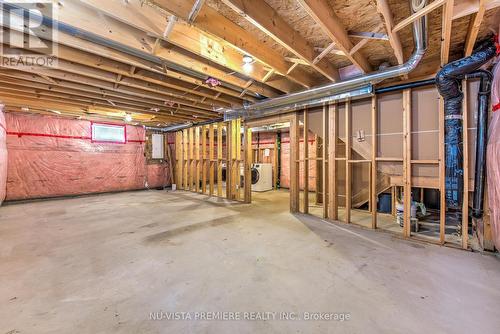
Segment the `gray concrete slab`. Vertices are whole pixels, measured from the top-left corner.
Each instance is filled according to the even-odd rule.
[[[11,205],[0,208],[0,333],[348,333],[496,333],[500,327],[500,263],[496,257],[426,244],[404,241],[387,234],[344,225],[327,223],[315,217],[288,214],[288,193],[274,192],[254,195],[255,203],[251,205],[225,203],[187,192],[142,191]],[[344,313],[351,317],[348,321],[304,321],[305,312]],[[264,320],[203,321],[193,319],[201,316],[268,317]],[[171,312],[190,312],[174,314],[191,320],[151,320],[151,315],[172,316]],[[300,320],[282,320],[283,315]],[[245,312],[273,312],[266,314],[250,314]]]

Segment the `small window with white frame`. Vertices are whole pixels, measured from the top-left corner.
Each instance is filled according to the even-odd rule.
[[[91,130],[92,128],[92,142],[98,142],[113,143],[126,144],[126,129],[125,125],[117,125],[101,123],[92,123]]]

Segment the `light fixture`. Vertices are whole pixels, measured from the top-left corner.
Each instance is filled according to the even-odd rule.
[[[243,58],[243,62],[246,64],[250,64],[254,61],[253,57],[252,57],[248,55],[244,55]]]
[[[30,110],[29,107],[23,107],[20,109],[24,112],[28,112]]]
[[[254,60],[253,57],[249,56],[250,55],[247,55],[243,56],[243,65],[242,67],[244,72],[247,73],[247,74],[252,72],[253,68],[253,64]]]
[[[50,109],[47,111],[57,114],[63,114],[59,111]]]
[[[131,122],[132,120],[132,116],[130,114],[126,114],[125,117],[125,121],[127,122]]]

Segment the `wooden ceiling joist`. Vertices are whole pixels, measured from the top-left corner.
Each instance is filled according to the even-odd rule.
[[[7,105],[22,108],[36,109],[37,110],[43,109],[49,112],[52,110],[52,115],[57,114],[62,116],[62,113],[74,113],[77,115],[83,116],[92,114],[107,117],[111,114],[120,115],[122,120],[126,113],[123,111],[118,109],[101,107],[90,106],[84,103],[70,103],[66,100],[60,101],[54,98],[46,99],[23,94],[8,94],[0,91],[0,100]],[[166,115],[164,116],[152,115],[145,111],[141,112],[129,112],[132,114],[147,116],[146,120],[155,120],[155,122],[166,122],[179,121],[179,119],[171,116]]]
[[[377,0],[377,10],[382,16],[384,21],[390,44],[394,52],[394,53],[399,65],[404,63],[404,58],[402,46],[400,38],[398,34],[393,31],[394,23],[394,19],[387,0]]]
[[[67,103],[68,105],[89,106],[99,107],[103,110],[108,110],[105,108],[110,108],[108,101],[104,100],[86,97],[78,95],[67,94],[50,91],[45,91],[2,86],[4,87],[0,87],[0,96],[25,97],[37,98],[48,103],[55,101],[56,102]],[[147,115],[153,115],[157,117],[161,117],[177,121],[188,121],[193,119],[192,115],[189,115],[178,113],[173,114],[166,110],[160,111],[156,111],[149,108],[128,105],[111,102],[111,108],[117,111],[121,111],[139,113]],[[214,116],[200,115],[196,115],[201,119],[207,120]]]
[[[308,13],[322,28],[328,35],[332,41],[336,43],[337,47],[344,52],[346,57],[355,65],[359,67],[364,72],[371,72],[371,66],[361,53],[358,52],[351,55],[350,52],[353,47],[353,45],[350,40],[347,32],[337,16],[326,0],[297,0]]]
[[[152,25],[152,20],[146,16],[140,16],[143,22],[147,22],[150,32],[141,31],[131,25],[104,16],[95,9],[87,7],[75,0],[67,0],[59,10],[60,21],[83,31],[89,32],[123,46],[135,52],[150,52],[156,39],[150,36],[162,37],[163,31],[155,25]],[[177,48],[168,48],[160,47],[156,54],[156,58],[170,62],[198,73],[202,76],[210,76],[238,87],[247,80],[228,74],[231,70],[225,70],[219,65],[212,61]],[[79,42],[73,43],[80,40],[85,46],[84,50],[97,54],[122,58],[135,59],[129,55],[123,55],[116,51],[60,32],[58,42],[78,49]],[[265,85],[256,85],[250,90],[263,96],[273,97],[277,95],[275,90]],[[170,68],[166,75],[171,73],[180,79],[186,79],[186,75]],[[115,2],[111,1],[99,2],[99,4],[103,8]],[[158,10],[154,10],[158,18],[164,18]],[[90,17],[92,20],[82,20],[81,17]],[[145,11],[139,7],[138,15]],[[117,8],[123,7],[119,0]],[[157,68],[158,64],[153,64],[151,68]],[[137,61],[134,65],[141,67]],[[162,20],[163,26],[166,22]],[[150,8],[145,5],[145,9]]]
[[[459,19],[459,18],[474,14],[479,12],[480,8],[480,2],[477,0],[455,0],[453,7],[453,20]],[[484,0],[484,7],[486,11],[499,7],[500,7],[500,0]]]
[[[50,94],[60,94],[66,96],[70,96],[93,99],[107,102],[115,107],[119,105],[123,106],[153,110],[160,112],[165,112],[170,114],[173,110],[178,110],[177,116],[191,120],[193,113],[210,117],[213,117],[217,114],[208,111],[202,112],[198,109],[187,107],[178,108],[170,107],[157,103],[141,100],[132,100],[110,95],[101,95],[84,91],[68,88],[61,86],[50,86],[32,82],[25,82],[17,80],[7,79],[1,76],[0,77],[0,83],[2,83],[2,88],[12,90],[30,92],[36,94],[41,93]]]
[[[203,6],[193,24],[197,28],[220,39],[232,47],[252,56],[269,67],[273,68],[277,73],[284,76],[305,87],[312,87],[315,83],[313,79],[307,72],[298,69],[286,76],[288,65],[281,55],[276,51],[269,47],[264,45],[255,37],[247,31],[208,6]],[[187,21],[187,17],[176,11],[176,3],[184,0],[155,0],[154,3],[165,10]]]
[[[200,11],[193,25],[179,22],[174,26],[167,41],[190,52],[226,67],[236,72],[249,77],[260,82],[266,73],[265,65],[258,63],[253,64],[253,71],[245,71],[242,58],[244,54],[248,53],[279,72],[277,59],[285,63],[281,56],[272,49],[266,47],[262,48],[269,51],[268,58],[264,59],[240,46],[243,45],[230,45],[231,41],[228,36],[220,36],[213,32],[194,28],[199,27],[199,23],[207,13],[212,13],[208,6],[203,6]],[[144,32],[150,37],[162,38],[163,28],[167,14],[163,13],[152,7],[147,5],[142,6],[140,0],[130,0],[126,2],[118,0],[109,0],[105,2],[94,0],[83,0],[89,10],[98,11],[114,19]],[[244,39],[252,37],[252,42],[256,43],[254,47],[261,49],[262,47],[257,39],[241,28],[235,33],[236,25],[216,12],[214,13],[219,16],[217,23],[210,26],[215,27],[222,24],[221,29],[234,39],[240,41],[246,45],[250,42]],[[282,82],[266,83],[283,92],[290,92],[301,88],[292,82],[286,85]],[[304,72],[295,74],[290,79],[302,85],[311,84],[311,81],[307,81],[308,74]],[[163,7],[159,2],[158,5],[177,17],[187,21],[187,17],[182,16],[177,12],[167,10],[176,7],[175,2],[180,0],[170,0],[166,2],[167,8]],[[161,46],[155,55],[162,57]],[[74,3],[72,9],[78,9]],[[107,19],[106,24],[112,24]],[[208,32],[211,36],[201,31]],[[227,21],[221,22],[222,18]]]
[[[225,107],[231,107],[231,104],[220,100],[215,100],[211,94],[209,99],[206,95],[200,96],[190,93],[169,88],[163,84],[154,83],[131,77],[123,77],[119,74],[111,73],[100,69],[74,63],[65,60],[59,59],[58,65],[57,69],[35,67],[27,68],[20,68],[23,70],[51,78],[55,78],[64,79],[66,73],[69,73],[95,79],[107,81],[114,84],[118,83],[122,85],[159,93],[167,95],[171,99],[175,99],[183,104],[191,104],[200,101],[202,97],[207,97],[204,103],[208,106]],[[16,57],[11,56],[8,58],[12,59]]]
[[[447,65],[449,58],[449,54],[451,39],[451,30],[452,26],[453,14],[454,0],[447,0],[443,8],[442,22],[441,45],[441,53],[440,58],[441,62],[441,66]]]
[[[223,2],[262,31],[271,37],[281,45],[305,61],[311,66],[331,81],[338,81],[339,77],[338,70],[332,66],[329,62],[321,58],[318,58],[318,54],[312,45],[286,22],[279,15],[276,11],[263,0],[223,0]]]
[[[59,85],[62,85],[72,87],[66,83],[70,82],[77,86],[85,85],[100,88],[109,91],[114,91],[144,98],[159,98],[165,106],[167,101],[168,102],[180,105],[184,108],[186,106],[191,107],[193,111],[190,115],[196,115],[201,113],[205,113],[200,104],[189,103],[174,98],[168,97],[162,94],[153,92],[154,91],[149,92],[131,87],[121,86],[115,89],[114,84],[109,82],[91,78],[86,78],[72,73],[54,72],[58,75],[60,80],[64,80],[64,83],[60,81]],[[16,78],[21,77],[18,71],[5,71],[1,70],[0,74],[4,74],[8,76]],[[32,71],[26,71],[24,78],[29,79],[31,75],[33,80],[37,80],[37,75],[31,74]],[[206,108],[210,115],[216,115],[218,114],[208,107]]]
[[[486,9],[486,0],[479,0],[479,9],[477,13],[472,14],[470,22],[466,39],[464,53],[466,57],[471,55],[476,41],[477,37]]]
[[[120,87],[115,90],[109,89],[109,84],[105,82],[92,81],[88,82],[83,81],[79,81],[56,80],[57,85],[47,85],[45,81],[40,79],[38,75],[20,71],[0,69],[0,78],[4,77],[7,78],[9,83],[18,83],[19,85],[30,86],[41,84],[50,89],[55,89],[55,87],[63,87],[67,89],[95,94],[96,96],[121,98],[131,101],[141,101],[152,105],[156,107],[161,107],[168,106],[177,108],[188,111],[190,114],[207,111],[214,114],[213,108],[202,104],[181,104],[177,101],[171,99],[167,99],[162,95],[143,91],[126,87]]]
[[[415,13],[403,20],[394,26],[392,32],[394,33],[399,31],[407,26],[411,24],[418,19],[426,15],[443,5],[448,0],[436,0],[429,4],[428,4],[423,8],[419,10]]]

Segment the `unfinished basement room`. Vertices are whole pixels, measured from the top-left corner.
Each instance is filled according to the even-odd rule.
[[[500,0],[0,0],[0,39],[0,334],[51,333],[322,333],[441,334],[500,333]]]

